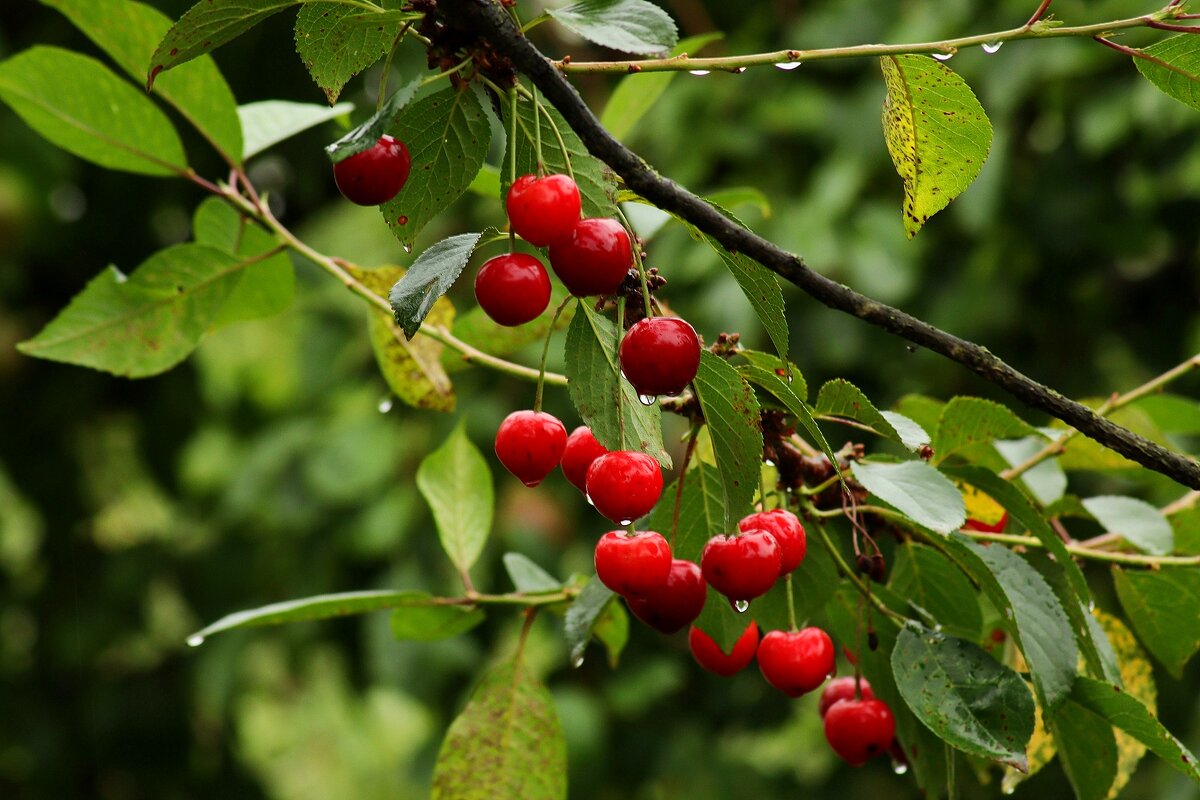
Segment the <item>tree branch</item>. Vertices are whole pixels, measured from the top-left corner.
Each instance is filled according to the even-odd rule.
[[[469,30],[488,41],[535,84],[578,134],[590,153],[610,166],[631,189],[663,209],[676,214],[713,237],[731,251],[744,253],[829,307],[851,315],[940,354],[964,366],[1031,407],[1045,411],[1107,447],[1152,470],[1165,474],[1189,488],[1200,488],[1200,463],[1164,448],[1101,417],[1089,409],[1022,374],[983,347],[950,334],[904,312],[874,300],[809,269],[802,260],[729,219],[705,201],[663,176],[609,134],[560,71],[519,32],[501,6],[489,0],[441,0],[440,7],[447,24]]]

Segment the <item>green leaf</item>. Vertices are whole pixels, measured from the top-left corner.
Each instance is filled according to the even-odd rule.
[[[458,605],[441,605],[415,602],[392,611],[390,621],[391,633],[396,640],[432,641],[458,636],[469,631],[483,622],[487,616],[481,608]],[[431,599],[426,594],[425,599]]]
[[[366,12],[362,7],[333,2],[312,2],[304,5],[297,17],[295,28],[296,50],[310,74],[332,104],[336,101],[346,83],[354,76],[373,64],[389,52],[405,21],[421,18],[418,14]]]
[[[749,381],[762,388],[779,400],[788,411],[802,426],[822,450],[832,465],[838,463],[837,455],[828,442],[809,409],[795,389],[799,388],[802,393],[806,393],[807,388],[802,377],[797,370],[793,370],[793,381],[789,383],[777,373],[780,368],[778,360],[774,369],[763,367],[752,358],[751,366],[742,370]],[[740,355],[749,356],[744,350]]]
[[[1172,394],[1153,394],[1137,401],[1134,406],[1147,414],[1160,430],[1168,433],[1194,436],[1200,434],[1200,403],[1190,398]]]
[[[785,365],[777,355],[744,349],[737,352],[737,356],[748,362],[749,367],[770,373],[788,386],[787,390],[781,393],[791,396],[789,401],[778,398],[782,402],[789,403],[793,401],[803,403],[807,401],[808,386],[804,376],[798,367],[793,364]],[[758,383],[752,375],[762,374],[756,370],[742,368],[743,372],[752,383]],[[811,417],[811,412],[806,408],[806,414]],[[770,390],[768,386],[762,384],[762,388]]]
[[[704,200],[722,209],[732,210],[742,206],[750,206],[756,208],[763,217],[770,217],[772,212],[770,201],[766,194],[753,186],[740,186],[715,190],[706,194]],[[661,73],[648,73],[654,76]]]
[[[1117,534],[1142,551],[1156,555],[1168,555],[1174,548],[1174,535],[1170,524],[1160,510],[1146,502],[1132,497],[1108,496],[1098,496],[1082,500],[1083,507],[1104,527],[1106,532]]]
[[[1081,676],[1076,682],[1071,695],[1073,701],[1093,712],[1144,744],[1153,752],[1158,755],[1171,767],[1200,784],[1200,773],[1197,769],[1196,757],[1177,739],[1166,730],[1145,705],[1116,686],[1108,683]]]
[[[640,403],[636,392],[626,380],[618,380],[618,342],[615,324],[592,309],[589,304],[581,302],[567,331],[565,350],[565,372],[569,380],[569,394],[581,418],[601,444],[610,450],[628,449],[641,451],[655,457],[665,469],[672,463],[662,441],[661,414],[658,405],[646,406]],[[620,406],[623,411],[625,441],[621,441],[621,423],[618,414],[618,392],[620,392]]]
[[[253,258],[235,257],[210,246],[183,244],[157,252],[127,277],[112,266],[100,273],[37,336],[18,345],[18,349],[31,356],[85,366],[132,378],[156,375],[179,363],[192,352],[206,332],[220,320],[222,309],[235,290],[244,269],[257,261]]]
[[[760,409],[758,401],[747,381],[725,359],[703,350],[693,384],[710,433],[723,493],[727,528],[732,528],[732,521],[749,512],[759,487],[763,448],[763,441],[759,419]]]
[[[1040,504],[1049,505],[1057,502],[1064,497],[1067,486],[1067,480],[1060,457],[1042,461],[1026,471],[1020,476],[1019,480]],[[1008,465],[1014,467],[1024,463],[1042,451],[1048,444],[1047,438],[1040,433],[1038,435],[1009,440],[995,440],[993,446]]]
[[[395,124],[401,112],[406,107],[422,84],[421,78],[412,80],[392,93],[380,108],[366,120],[325,148],[327,155],[334,164],[374,147],[382,136]]]
[[[270,100],[241,105],[237,110],[245,137],[242,157],[247,160],[280,142],[318,125],[348,114],[354,109],[353,103],[343,103],[330,107],[320,105],[277,100]]]
[[[451,381],[442,364],[444,345],[427,336],[407,337],[391,315],[372,307],[368,310],[370,339],[377,363],[390,389],[398,398],[411,407],[451,413],[456,409],[456,395]],[[352,274],[378,296],[386,298],[393,286],[404,278],[406,272],[397,266],[368,270],[352,268]],[[434,302],[425,320],[432,325],[450,327],[453,323],[456,312],[448,298],[442,297]]]
[[[143,3],[132,0],[40,0],[43,4],[59,10],[140,85],[145,77],[145,68],[157,44],[171,26],[171,20],[159,11]],[[211,58],[205,57],[159,81],[158,95],[175,108],[230,162],[239,163],[242,150],[242,134],[233,93]]]
[[[27,50],[0,63],[0,97],[31,127],[50,142],[80,157],[106,168],[156,176],[180,175],[188,170],[187,162],[181,141],[167,116],[142,93],[94,59],[63,49],[39,46]]]
[[[936,431],[946,403],[926,396],[915,394],[909,394],[900,398],[895,405],[896,410],[910,418],[927,431]]]
[[[291,304],[295,287],[294,269],[289,254],[280,253],[252,264],[243,270],[241,279],[225,303],[216,324],[220,325],[272,316],[283,311]],[[258,224],[241,215],[232,206],[217,198],[208,198],[197,208],[193,220],[193,233],[196,243],[215,247],[235,256],[258,257],[278,248],[276,240]]]
[[[1171,568],[1159,571],[1141,571],[1114,567],[1112,572],[1117,595],[1134,629],[1145,646],[1175,678],[1182,678],[1184,667],[1200,647],[1200,573],[1200,569]]]
[[[593,636],[604,645],[608,658],[609,668],[616,669],[619,664],[621,653],[628,642],[630,631],[629,615],[623,605],[615,600],[607,605],[597,619],[593,627]]]
[[[564,8],[550,9],[546,12],[558,22],[582,37],[602,46],[619,51],[647,55],[661,54],[675,45],[678,40],[678,32],[674,22],[661,8],[645,0],[583,0]]]
[[[187,641],[190,646],[199,646],[209,637],[217,633],[238,628],[275,625],[293,622],[316,620],[374,612],[414,604],[422,598],[429,599],[429,595],[420,592],[402,591],[358,591],[322,595],[272,604],[227,615],[214,623],[189,636]]]
[[[758,598],[751,602],[751,609],[745,613],[739,613],[734,610],[728,598],[718,592],[710,586],[707,590],[706,603],[694,625],[709,635],[722,651],[727,654],[731,653],[733,647],[748,625],[755,621],[756,606],[763,602],[763,598]]]
[[[1050,717],[1049,726],[1054,738],[1060,760],[1078,800],[1105,800],[1116,776],[1117,747],[1111,726],[1091,711],[1067,700],[1061,704]]]
[[[1074,632],[1067,614],[1050,586],[1030,564],[1007,548],[999,545],[983,547],[957,534],[949,538],[947,550],[964,570],[975,579],[1004,618],[1004,626],[1017,643],[1029,666],[1032,679],[1043,709],[1053,710],[1068,693],[1076,677],[1078,654]]]
[[[912,604],[916,605],[936,619],[950,634],[970,639],[978,639],[983,624],[977,592],[968,579],[951,561],[931,547],[908,542],[897,548],[893,562],[889,588]]]
[[[945,476],[923,461],[907,461],[898,463],[873,463],[857,462],[852,465],[853,476],[871,493],[890,504],[918,523],[940,533],[949,533],[960,528],[966,519],[965,508],[962,497],[957,488]]]
[[[674,558],[688,560],[698,564],[705,545],[711,537],[727,531],[724,498],[719,475],[715,467],[693,459],[690,468],[664,491],[663,496],[671,502],[660,502],[650,514],[646,528],[662,533],[670,541]],[[683,491],[680,499],[677,527],[672,536],[672,529],[676,519],[674,499],[679,480],[683,480]]]
[[[933,445],[937,462],[970,447],[989,443],[997,439],[1012,439],[1027,436],[1038,436],[1037,430],[1022,420],[1006,407],[997,403],[980,398],[968,397],[954,397],[943,410]]]
[[[1126,693],[1140,702],[1154,715],[1157,711],[1157,691],[1153,676],[1153,669],[1146,655],[1128,628],[1116,617],[1097,610],[1092,618],[1097,624],[1106,641],[1110,641],[1119,669],[1120,684]],[[1116,776],[1108,796],[1113,799],[1126,786],[1147,749],[1141,742],[1123,731],[1117,730],[1114,734],[1118,753],[1116,763]]]
[[[495,800],[499,798],[520,798],[524,800],[564,800],[567,792],[566,743],[550,693],[517,661],[492,669],[476,689],[466,707],[450,726],[434,767],[431,800]]]
[[[443,548],[460,572],[468,571],[480,555],[491,529],[494,506],[494,493],[491,473],[486,461],[465,433],[465,421],[461,421],[446,441],[422,461],[416,475],[417,486],[431,507]]]
[[[491,141],[491,127],[475,93],[468,89],[461,90],[451,87],[403,108],[387,131],[408,146],[413,167],[407,182],[396,197],[381,206],[381,212],[395,236],[406,249],[411,249],[418,233],[433,219],[462,195],[482,166]]]
[[[549,331],[556,309],[568,295],[566,288],[555,280],[551,284],[551,299],[546,308],[537,318],[519,326],[504,326],[492,320],[478,305],[456,318],[452,330],[453,335],[461,341],[491,355],[506,356],[534,343],[544,341]],[[459,352],[447,349],[443,356],[443,364],[450,373],[465,368],[470,365]],[[567,329],[575,314],[575,304],[568,304],[563,310],[555,324],[555,331]],[[494,192],[487,197],[494,198]]]
[[[1151,45],[1142,51],[1147,58],[1137,58],[1133,60],[1139,71],[1158,88],[1169,96],[1194,109],[1200,110],[1200,44],[1192,34],[1182,33]]]
[[[594,633],[598,620],[616,595],[597,578],[593,576],[573,602],[565,615],[564,624],[564,633],[572,664],[576,667],[582,666],[585,650]]]
[[[788,359],[789,337],[786,310],[781,288],[775,275],[757,262],[743,254],[730,252],[716,240],[706,236],[705,240],[721,258],[755,311],[760,322],[768,333],[781,361]]]
[[[992,128],[984,110],[967,84],[946,66],[925,55],[900,55],[881,58],[881,63],[887,90],[883,111],[883,125],[888,150],[905,189],[903,220],[907,236],[912,239],[931,216],[944,208],[974,181],[988,156],[992,138]]]
[[[910,622],[900,631],[891,660],[899,691],[907,705],[924,724],[951,745],[967,753],[998,761],[1022,769],[1026,768],[1025,748],[1034,729],[1034,702],[1024,681],[1015,673],[998,662],[972,642],[944,635]]]
[[[464,270],[483,234],[479,233],[467,233],[454,236],[432,245],[421,254],[404,275],[392,288],[388,298],[394,311],[396,320],[407,337],[414,337],[436,302],[446,294]]]
[[[525,593],[553,592],[561,589],[563,584],[527,557],[519,553],[510,552],[504,554],[503,559],[504,566],[517,591]]]
[[[536,112],[531,100],[518,96],[516,113],[517,125],[515,141],[516,151],[516,171],[518,176],[535,173],[537,169],[537,137],[540,123],[543,162],[547,172],[573,175],[581,193],[583,217],[616,217],[618,211],[616,203],[616,184],[614,174],[601,162],[592,156],[558,111],[548,104],[543,104],[541,115]],[[502,162],[500,200],[504,203],[511,181],[510,166],[514,141],[508,141]],[[504,131],[510,131],[513,109],[507,99],[502,105]]]
[[[902,444],[910,450],[915,451],[931,443],[931,437],[924,427],[909,417],[894,411],[883,410],[879,412],[895,430],[899,436]]]
[[[847,419],[856,421],[865,425],[879,435],[899,442],[903,441],[899,433],[858,388],[844,379],[834,379],[823,385],[818,395],[815,410],[818,416],[836,419]]]

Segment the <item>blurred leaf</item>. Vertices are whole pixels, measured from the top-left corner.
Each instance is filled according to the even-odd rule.
[[[490,199],[497,198],[500,194],[501,177],[499,168],[490,164],[485,163],[472,181],[468,189],[471,193]]]
[[[413,338],[436,304],[450,289],[464,270],[483,234],[478,232],[454,235],[433,245],[423,252],[391,289],[388,298],[395,313],[397,322],[407,337]]]
[[[1068,700],[1059,705],[1051,717],[1050,726],[1061,762],[1078,800],[1103,800],[1108,796],[1116,775],[1117,749],[1112,728],[1094,713]]]
[[[751,388],[734,367],[718,356],[703,350],[693,384],[711,437],[723,494],[727,528],[732,527],[732,520],[749,512],[760,482],[759,474],[762,461],[763,443],[759,419],[759,404]]]
[[[537,318],[519,326],[504,326],[492,320],[481,307],[476,306],[455,319],[452,332],[456,338],[484,352],[498,356],[507,356],[534,342],[541,342],[547,337],[556,309],[567,296],[567,289],[560,283],[554,280],[551,284],[551,299],[546,308]],[[449,349],[444,352],[442,362],[450,373],[470,366],[460,353]],[[573,318],[576,308],[576,304],[568,304],[561,313],[555,326],[556,331],[566,329]]]
[[[410,605],[406,604],[392,612],[390,620],[390,627],[393,637],[398,640],[433,641],[457,636],[469,631],[484,621],[486,616],[482,608],[457,605],[439,605],[415,602]],[[424,599],[432,599],[426,595]]]
[[[490,144],[492,132],[485,113],[474,91],[450,87],[404,107],[389,125],[387,132],[406,145],[411,157],[412,171],[398,195],[381,206],[380,210],[392,232],[406,250],[411,249],[419,232],[435,217],[448,207],[464,193],[482,166]],[[410,87],[404,87],[395,94],[400,96]]]
[[[992,128],[984,110],[965,81],[946,66],[925,55],[900,55],[880,59],[887,89],[883,112],[883,122],[888,151],[905,187],[903,222],[910,240],[921,229],[929,218],[944,208],[974,181],[988,156],[992,138]]]
[[[891,424],[859,389],[844,379],[835,379],[829,381],[821,387],[815,407],[817,414],[823,417],[847,419],[859,422],[873,430],[877,434],[898,442],[902,440],[900,435]]]
[[[417,605],[431,596],[421,592],[403,591],[358,591],[322,595],[272,604],[230,614],[188,637],[188,645],[199,646],[209,637],[217,633],[238,628],[274,625],[293,622],[316,620],[367,613],[410,605]]]
[[[1117,618],[1104,612],[1097,610],[1094,617],[1111,643],[1119,665],[1121,681],[1124,691],[1142,703],[1153,714],[1157,714],[1157,691],[1153,676],[1153,669],[1144,652],[1128,628]],[[1142,743],[1122,730],[1114,730],[1117,748],[1116,775],[1108,796],[1114,799],[1127,784],[1148,748]]]
[[[1047,505],[1057,502],[1064,496],[1067,486],[1067,479],[1059,458],[1048,458],[1025,471],[1019,479],[1038,502]],[[998,440],[992,443],[1008,465],[1014,467],[1022,464],[1042,451],[1049,443],[1042,434],[1012,440]]]
[[[503,559],[504,566],[517,591],[524,593],[550,592],[558,590],[562,587],[562,582],[555,578],[527,557],[519,553],[511,552],[504,554]]]
[[[951,745],[965,752],[1024,769],[1027,765],[1025,749],[1034,729],[1034,702],[1026,685],[1016,673],[1000,664],[971,641],[945,636],[910,621],[900,632],[891,659],[899,691],[908,706],[922,722]]]
[[[1200,435],[1200,403],[1193,399],[1172,394],[1153,394],[1137,401],[1135,406],[1146,413],[1161,430],[1170,433],[1188,435]]]
[[[625,139],[636,125],[661,97],[678,73],[671,71],[629,75],[618,82],[608,100],[600,117],[601,124],[617,139]],[[723,34],[716,32],[709,32],[681,40],[671,51],[671,55],[689,54],[693,56],[709,43],[721,39]],[[733,203],[723,203],[731,207]]]
[[[0,97],[31,127],[50,142],[80,157],[106,168],[156,176],[175,176],[185,173],[188,167],[182,144],[170,120],[151,100],[98,61],[67,50],[38,45],[0,63]]]
[[[269,100],[242,105],[237,109],[245,139],[242,157],[247,160],[283,141],[311,128],[350,113],[354,108],[353,103],[341,103],[332,107],[279,100]]]
[[[523,667],[518,656],[517,662],[505,664],[491,670],[476,689],[466,707],[451,725],[440,749],[433,773],[432,800],[495,800],[499,798],[521,798],[525,800],[562,800],[567,794],[566,744],[551,694]]]
[[[918,523],[944,535],[960,528],[966,519],[965,508],[961,494],[950,480],[922,460],[895,463],[877,463],[855,462],[851,468],[854,476],[870,493],[892,505]]]
[[[1173,529],[1177,552],[1183,554],[1200,555],[1200,507],[1191,507],[1170,515],[1169,519]]]
[[[140,85],[144,79],[146,67],[157,44],[171,26],[171,20],[159,11],[143,3],[132,0],[40,0],[44,4],[59,10]],[[202,57],[189,66],[162,78],[158,83],[158,95],[174,107],[216,147],[229,162],[240,163],[243,148],[241,127],[233,94],[211,57]]]
[[[657,504],[648,519],[647,528],[660,532],[669,539],[674,558],[688,560],[698,564],[704,547],[710,538],[727,530],[724,508],[724,497],[717,469],[694,458],[689,469],[663,492],[664,500]],[[677,522],[677,529],[672,532],[675,515],[675,499],[679,479],[684,481]]]
[[[194,59],[239,36],[270,16],[288,7],[299,4],[302,0],[199,0],[164,35],[144,69],[148,70],[147,83],[148,92],[159,74]]]
[[[295,281],[293,265],[288,254],[282,252],[244,268],[237,285],[223,306],[217,325],[273,316],[290,307],[294,293]],[[256,257],[278,248],[277,240],[258,224],[241,215],[231,206],[217,198],[207,198],[196,210],[193,220],[193,235],[197,244],[215,247],[235,256]]]
[[[1181,33],[1151,45],[1141,51],[1150,58],[1132,58],[1141,74],[1171,98],[1200,111],[1200,43],[1190,34]]]
[[[332,162],[335,164],[352,156],[370,149],[397,123],[400,113],[410,102],[422,84],[421,78],[414,78],[391,94],[378,110],[366,120],[324,149]],[[409,149],[411,154],[412,145],[407,139],[401,139]],[[441,146],[448,145],[448,141],[442,141]],[[430,146],[427,141],[423,146]]]
[[[732,210],[744,205],[754,206],[765,217],[771,217],[771,206],[769,198],[759,189],[749,186],[742,186],[716,190],[708,193],[704,199],[719,208]]]
[[[927,431],[936,431],[946,403],[926,396],[914,394],[909,394],[900,398],[895,407],[900,412],[913,420]]]
[[[997,439],[1009,439],[1027,436],[1036,436],[1038,432],[1003,405],[985,399],[970,397],[955,397],[944,407],[934,441],[935,460],[939,462],[967,447],[991,442]]]
[[[567,7],[548,9],[547,13],[558,22],[582,37],[602,46],[620,51],[645,55],[660,54],[677,44],[678,35],[675,23],[661,8],[645,0],[583,0]]]
[[[1182,677],[1184,667],[1200,647],[1200,572],[1198,568],[1170,568],[1159,571],[1144,571],[1113,566],[1112,573],[1117,595],[1134,629],[1145,646],[1177,679]]]
[[[336,101],[343,87],[352,77],[373,64],[389,52],[405,21],[421,18],[418,14],[368,12],[360,7],[334,2],[309,2],[302,7],[295,23],[296,50],[314,80],[325,93],[331,105]]]
[[[1108,496],[1098,496],[1082,500],[1082,504],[1108,532],[1117,534],[1140,550],[1156,555],[1166,555],[1172,552],[1174,545],[1174,536],[1171,526],[1160,510],[1146,502],[1132,497]]]
[[[565,347],[565,371],[569,381],[569,394],[581,418],[599,442],[611,451],[625,449],[641,451],[655,457],[665,469],[672,463],[662,441],[661,412],[658,405],[645,406],[639,400],[636,392],[626,380],[618,380],[617,333],[615,324],[592,309],[588,303],[580,302],[568,330]],[[622,442],[618,403],[623,411],[625,441]]]
[[[491,473],[486,461],[465,433],[465,420],[461,420],[445,442],[422,461],[416,476],[417,486],[431,507],[443,548],[459,571],[466,573],[477,560],[491,530],[494,507],[494,493]]]
[[[593,626],[593,634],[605,647],[610,668],[615,670],[619,664],[621,654],[629,639],[630,629],[629,616],[624,606],[615,600],[607,604]]]
[[[1054,738],[1046,726],[1042,709],[1035,701],[1035,728],[1026,749],[1027,759],[1027,770],[1022,771],[1010,766],[1005,767],[1000,791],[1004,794],[1012,794],[1018,785],[1033,776],[1053,760],[1057,753]]]
[[[599,620],[607,607],[617,596],[594,575],[571,604],[564,618],[564,632],[572,663],[576,667],[582,666],[586,648],[594,633]]]
[[[927,546],[907,542],[898,547],[893,561],[889,586],[895,593],[921,608],[939,622],[950,634],[974,640],[978,638],[983,623],[978,601],[978,593],[964,574],[941,553]]]

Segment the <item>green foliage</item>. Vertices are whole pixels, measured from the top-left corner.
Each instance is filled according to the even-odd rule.
[[[972,640],[978,639],[982,626],[982,617],[977,598],[977,592],[966,577],[950,560],[933,548],[909,542],[898,550],[892,566],[889,588],[914,606],[929,614],[940,623],[949,634]]]
[[[623,139],[635,128],[637,124],[653,107],[670,85],[676,76],[674,71],[641,75],[632,75],[625,78],[615,87],[600,116],[601,124],[616,138]],[[722,38],[722,34],[715,32],[689,37],[679,41],[670,54],[676,56],[683,54],[695,55],[707,45]]]
[[[388,297],[394,311],[396,320],[406,337],[412,338],[440,299],[446,294],[465,268],[484,233],[468,233],[453,236],[429,247],[421,255],[393,286]],[[446,324],[444,318],[440,324]]]
[[[299,4],[302,0],[200,0],[173,25],[162,38],[145,67],[147,71],[147,89],[151,88],[159,74],[199,57],[239,36],[269,17],[289,7]]]
[[[1009,439],[1037,435],[1037,431],[1004,406],[980,398],[956,397],[947,404],[942,412],[933,445],[936,457],[939,462],[962,450],[991,442],[997,439]]]
[[[572,663],[577,667],[582,665],[586,647],[596,633],[599,622],[609,607],[616,603],[616,595],[599,580],[593,576],[584,587],[566,613],[564,621],[564,634]]]
[[[1200,647],[1200,619],[1196,612],[1200,602],[1200,569],[1177,569],[1161,572],[1132,570],[1114,567],[1112,571],[1115,587],[1122,606],[1139,637],[1148,650],[1177,678],[1182,676],[1184,667]]]
[[[675,45],[678,39],[677,29],[673,20],[662,9],[646,0],[583,0],[569,6],[548,11],[551,17],[580,36],[605,47],[626,52],[649,55],[662,53]]]
[[[776,276],[764,267],[743,254],[732,253],[710,237],[704,237],[706,241],[720,257],[746,296],[775,347],[781,361],[787,360],[789,334],[782,291]]]
[[[331,105],[336,102],[344,86],[352,77],[373,64],[390,51],[404,23],[420,16],[396,13],[379,13],[335,2],[312,2],[304,5],[297,17],[295,25],[296,50],[312,77],[324,92]]]
[[[239,628],[282,624],[294,622],[319,620],[396,608],[404,606],[415,606],[429,601],[429,595],[417,592],[371,591],[350,592],[324,595],[277,603],[228,615],[189,636],[188,643],[193,646],[199,646],[208,638],[218,633]]]
[[[1098,496],[1082,500],[1084,508],[1101,523],[1106,532],[1117,534],[1142,551],[1160,555],[1168,554],[1174,550],[1174,537],[1172,529],[1165,517],[1156,507],[1136,498],[1112,496]]]
[[[962,496],[950,481],[941,473],[921,460],[895,463],[876,463],[856,462],[852,467],[853,475],[869,492],[895,507],[919,524],[941,533],[949,533],[961,527],[966,518]]]
[[[491,472],[482,455],[469,439],[461,422],[446,441],[423,460],[416,476],[418,487],[432,509],[443,549],[460,572],[466,573],[477,561],[491,531],[494,505],[494,494]]]
[[[1141,73],[1164,93],[1196,110],[1200,110],[1200,42],[1190,34],[1180,34],[1156,43],[1142,50],[1148,58],[1137,58],[1133,61]]]
[[[281,252],[275,239],[258,224],[240,214],[229,205],[215,198],[208,198],[198,207],[193,219],[193,236],[197,244],[212,246],[234,256],[257,258],[267,256],[244,268],[241,278],[224,304],[217,325],[269,317],[284,311],[292,302],[295,286],[294,270],[289,255]]]
[[[900,434],[890,422],[859,389],[844,379],[833,379],[822,386],[814,408],[818,415],[835,419],[846,419],[861,423],[879,435],[900,442],[904,441]]]
[[[1050,727],[1057,745],[1059,758],[1079,800],[1102,800],[1107,797],[1116,775],[1117,761],[1117,750],[1112,728],[1094,713],[1070,701],[1066,701],[1055,710],[1051,718]]]
[[[245,139],[242,158],[247,160],[270,148],[276,144],[322,123],[343,117],[353,110],[353,104],[342,103],[329,107],[313,104],[276,100],[268,100],[239,106],[238,113]]]
[[[511,552],[503,555],[503,561],[505,568],[517,591],[528,593],[555,591],[561,588],[562,582],[557,580],[529,558],[519,553]]]
[[[704,546],[710,538],[727,530],[724,493],[719,474],[715,467],[696,460],[677,480],[665,489],[663,495],[669,502],[660,502],[648,518],[647,525],[650,530],[658,531],[669,539],[674,557],[699,563]],[[673,501],[679,490],[678,481],[683,481],[677,518]]]
[[[698,371],[693,384],[710,434],[723,494],[727,528],[731,528],[734,521],[750,511],[752,500],[758,488],[763,441],[759,423],[759,403],[749,385],[733,366],[723,359],[708,352],[702,352]]]
[[[482,609],[458,605],[441,605],[430,603],[431,597],[422,593],[414,593],[413,602],[403,604],[392,612],[390,622],[391,634],[399,640],[433,641],[460,635],[469,631],[483,622],[486,616]]]
[[[379,140],[396,123],[400,113],[412,100],[422,83],[420,79],[413,79],[392,93],[374,114],[332,144],[326,147],[326,151],[335,164],[351,156],[371,149]]]

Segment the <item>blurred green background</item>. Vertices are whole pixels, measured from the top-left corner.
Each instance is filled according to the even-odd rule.
[[[456,418],[381,406],[388,392],[374,365],[360,302],[302,262],[294,307],[277,318],[227,328],[208,338],[190,361],[160,378],[135,382],[19,356],[13,345],[35,333],[105,264],[130,270],[156,248],[187,239],[200,192],[187,184],[104,172],[51,147],[0,107],[0,796],[7,798],[415,798],[425,795],[440,738],[484,664],[512,650],[516,621],[499,614],[466,638],[432,644],[392,642],[385,615],[224,634],[193,650],[183,645],[189,631],[239,608],[324,592],[390,587],[456,591],[412,474]],[[770,197],[771,215],[741,210],[754,227],[828,275],[988,347],[1032,375],[1077,398],[1132,387],[1200,350],[1200,116],[1146,84],[1126,58],[1086,40],[1010,43],[997,53],[961,52],[950,63],[975,89],[997,128],[991,157],[976,185],[909,243],[900,224],[901,186],[887,158],[879,123],[883,88],[877,64],[865,59],[678,79],[629,138],[662,171],[699,192],[754,185]],[[571,670],[553,619],[540,619],[530,647],[555,696],[568,739],[573,799],[919,796],[881,760],[857,772],[838,764],[824,743],[812,698],[790,703],[751,671],[726,682],[698,670],[681,636],[663,639],[638,624],[618,672],[594,650],[581,670]],[[781,0],[741,3],[665,1],[686,35],[719,28],[727,37],[705,53],[932,39],[1017,26],[1036,2]],[[831,311],[788,288],[794,359],[813,383],[844,375],[884,407],[906,393],[998,395],[963,369]],[[252,178],[272,194],[284,219],[319,249],[368,265],[408,261],[376,214],[337,198],[321,147],[342,131],[332,124],[290,140],[252,163]],[[516,549],[560,575],[587,571],[595,536],[607,528],[559,475],[530,492],[497,467],[499,519],[475,584],[506,590],[499,554]],[[712,253],[670,226],[653,241],[650,261],[671,279],[664,297],[710,340],[721,331],[742,331],[748,344],[766,345],[748,305]],[[291,13],[283,13],[215,54],[239,100],[323,100],[292,51]],[[532,401],[532,386],[473,370],[455,376],[471,436],[486,452],[500,418]],[[41,42],[97,53],[62,17],[32,0],[0,3],[0,57]],[[1200,669],[1194,662],[1182,682],[1158,672],[1163,720],[1194,749],[1200,745]],[[424,233],[423,242],[502,221],[499,202],[468,195]],[[1127,797],[1197,798],[1196,790],[1148,756]],[[1062,1],[1053,7],[1061,19],[1085,23],[1154,10],[1155,3]],[[1018,790],[1018,797],[1067,796],[1062,770],[1055,764]],[[605,57],[543,26],[537,39],[550,52]],[[350,84],[345,97],[368,110],[379,74],[374,70]],[[598,110],[614,83],[589,76],[576,83]],[[187,144],[200,171],[217,178],[219,165],[194,136]],[[547,408],[575,425],[565,392],[551,392]],[[1093,570],[1101,607],[1116,609],[1105,573]],[[469,280],[451,295],[461,310],[472,305]],[[182,0],[153,0],[175,18],[188,7]],[[968,777],[967,796],[998,796]],[[422,54],[406,50],[397,67],[416,67]]]

